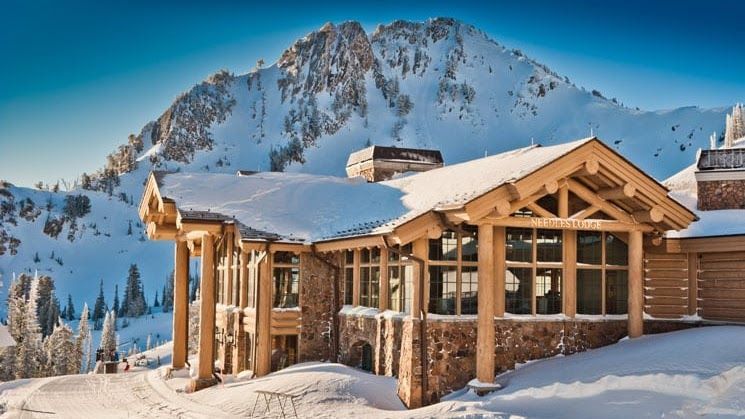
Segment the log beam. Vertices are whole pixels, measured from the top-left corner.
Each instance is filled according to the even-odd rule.
[[[663,210],[659,207],[656,206],[647,211],[637,211],[632,214],[634,218],[637,222],[648,223],[657,223],[661,222],[664,218],[664,214]]]
[[[629,199],[634,197],[636,193],[636,188],[632,183],[627,183],[622,186],[617,187],[613,188],[602,189],[598,191],[597,195],[602,198],[606,200],[616,200]]]

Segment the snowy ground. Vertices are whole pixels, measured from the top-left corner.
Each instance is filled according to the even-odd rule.
[[[415,410],[405,410],[395,393],[395,379],[376,376],[338,364],[310,363],[300,364],[260,379],[236,380],[191,395],[179,391],[187,380],[181,372],[167,381],[162,378],[163,370],[140,370],[114,376],[72,376],[10,382],[0,385],[0,399],[7,404],[8,410],[4,417],[49,417],[52,413],[60,417],[245,417],[250,415],[256,396],[254,390],[280,391],[298,395],[296,405],[299,417],[537,417],[541,418],[734,417],[745,417],[745,327],[722,326],[687,330],[623,341],[615,345],[575,355],[532,362],[497,378],[506,388],[482,398],[464,390],[451,395],[439,404]],[[151,355],[168,352],[168,346],[156,349]]]

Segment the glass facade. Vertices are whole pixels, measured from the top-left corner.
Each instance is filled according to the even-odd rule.
[[[402,312],[407,314],[411,313],[411,308],[413,269],[412,262],[407,260],[402,260],[399,253],[390,251],[388,261],[389,297],[389,308],[394,311]],[[411,245],[407,245],[399,249],[402,254],[411,254]]]
[[[602,232],[577,232],[577,258],[578,262],[577,277],[577,313],[593,315],[610,314],[627,314],[627,307],[628,287],[627,283],[628,271],[628,246],[620,238],[610,233]]]
[[[462,225],[459,231],[445,230],[439,239],[429,240],[429,294],[428,309],[429,313],[448,315],[473,314],[477,313],[478,293],[478,251],[477,226]]]
[[[373,248],[369,249],[363,249],[359,250],[360,254],[360,262],[359,273],[360,277],[359,304],[366,307],[379,307],[380,283],[380,263],[381,253],[379,248]]]
[[[291,308],[298,307],[299,303],[299,256],[289,252],[275,252],[273,260],[273,307],[276,308]]]

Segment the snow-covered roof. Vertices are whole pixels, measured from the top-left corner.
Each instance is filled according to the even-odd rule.
[[[363,149],[350,154],[347,163],[348,166],[366,161],[379,159],[386,160],[402,161],[426,163],[437,164],[443,164],[442,153],[438,150],[405,148],[385,146],[379,146],[375,145]]]
[[[745,224],[741,221],[745,219],[745,210],[741,209],[701,211],[697,209],[697,182],[695,176],[697,169],[697,163],[684,169],[663,182],[670,190],[670,195],[697,215],[699,220],[692,223],[688,228],[678,231],[667,231],[667,238],[689,238],[745,234]]]
[[[16,346],[16,342],[10,333],[7,325],[0,325],[0,348],[4,348],[9,347]]]
[[[155,176],[161,197],[175,201],[180,213],[207,212],[235,220],[243,227],[293,240],[317,241],[342,237],[391,232],[396,226],[432,210],[458,207],[508,182],[516,181],[592,140],[592,138],[547,147],[531,146],[491,156],[379,183],[368,183],[361,179],[293,173],[262,172],[247,176],[205,173],[161,173]]]

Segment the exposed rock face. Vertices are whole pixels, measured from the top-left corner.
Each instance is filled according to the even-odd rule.
[[[699,181],[697,185],[698,200],[697,205],[699,210],[745,209],[745,180],[720,180],[718,181]]]

